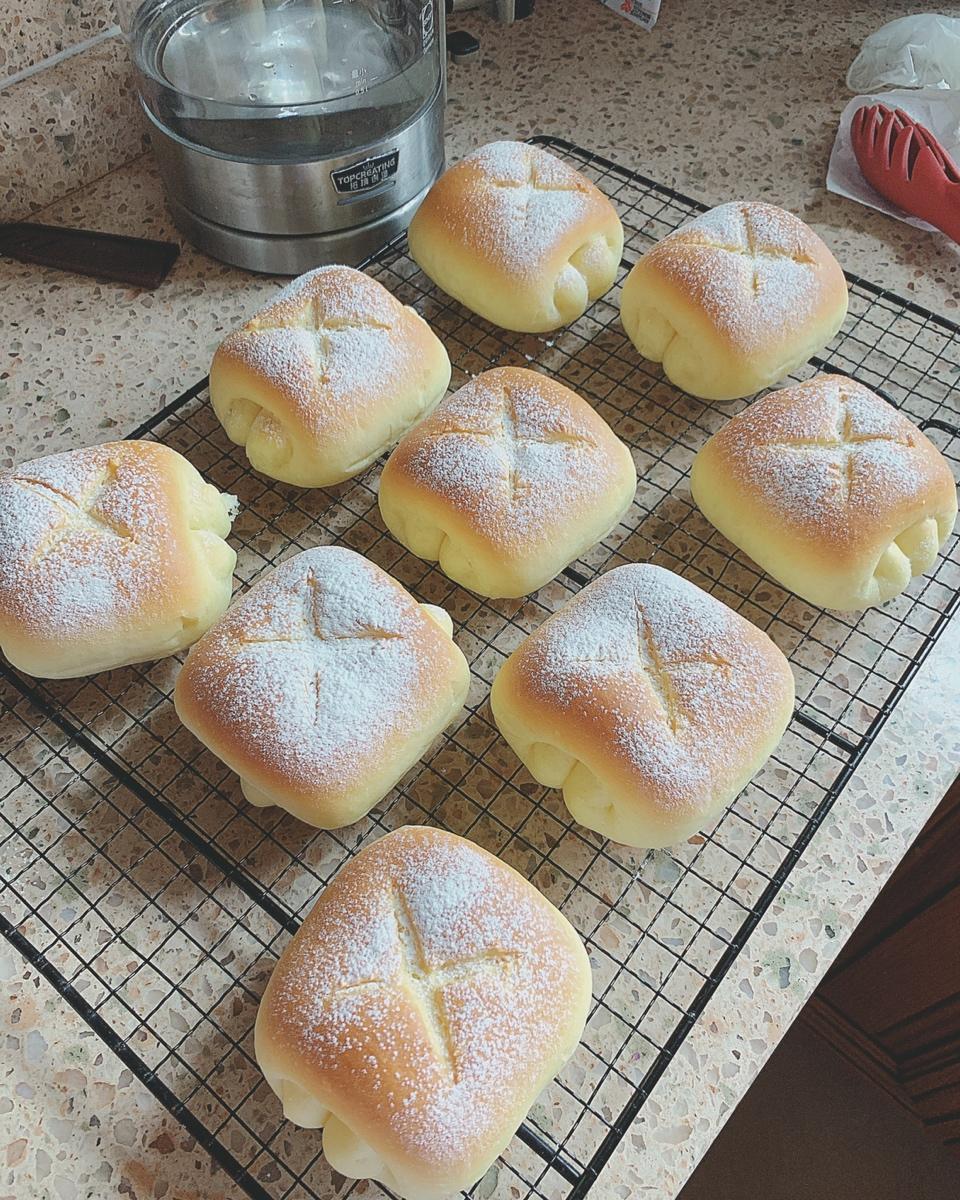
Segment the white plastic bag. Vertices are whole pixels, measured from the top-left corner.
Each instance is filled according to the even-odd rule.
[[[919,14],[896,19],[883,26],[868,37],[848,71],[846,82],[849,89],[856,93],[870,93],[886,88],[921,88],[960,89],[960,19],[934,14]]]
[[[850,129],[853,116],[865,104],[883,103],[892,108],[901,109],[932,132],[956,162],[960,159],[960,91],[927,89],[923,90],[905,90],[855,97],[849,101],[841,116],[837,135],[829,163],[826,182],[827,190],[876,209],[920,229],[933,230],[932,226],[917,217],[908,214],[874,190],[862,175],[852,147]]]

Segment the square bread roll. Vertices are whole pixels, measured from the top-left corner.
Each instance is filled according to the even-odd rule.
[[[380,514],[391,533],[416,556],[438,563],[448,577],[484,597],[518,597],[536,591],[615,527],[634,499],[637,478],[631,452],[586,402],[564,385],[529,369],[506,367],[482,373],[443,401],[434,414],[400,441],[382,472],[379,493]]]
[[[238,502],[204,481],[187,460],[170,448],[150,441],[121,441],[35,459],[0,474],[0,647],[12,665],[30,675],[46,678],[72,678],[171,655],[195,641],[224,612],[230,600],[236,553],[225,543]]]
[[[274,300],[219,346],[211,366],[209,387],[212,404],[229,438],[245,448],[250,464],[267,476],[303,487],[325,487],[359,474],[437,404],[448,387],[451,370],[446,350],[423,319],[412,308],[402,305],[376,280],[347,266],[328,266],[311,271],[290,283]]]
[[[662,364],[667,378],[680,389],[703,399],[728,400],[748,396],[779,381],[825,346],[841,327],[847,312],[848,292],[843,271],[823,241],[798,217],[773,205],[750,201],[726,203],[698,216],[657,243],[633,267],[622,289],[621,318],[626,334],[643,357]]]
[[[438,1200],[476,1183],[507,1144],[541,1090],[571,1056],[583,1031],[591,998],[591,967],[579,937],[564,916],[516,871],[471,842],[438,829],[410,826],[388,834],[347,863],[323,893],[273,971],[259,1008],[255,1033],[255,1054],[288,1119],[307,1128],[323,1127],[323,1150],[331,1167],[349,1178],[375,1178],[405,1200]]]
[[[327,546],[304,551],[285,561],[246,593],[190,652],[177,680],[173,699],[181,722],[240,777],[243,793],[255,806],[278,805],[312,826],[338,829],[359,820],[393,787],[462,708],[470,684],[465,657],[452,640],[452,621],[442,609],[419,604],[392,576],[350,549]]]
[[[574,321],[615,282],[623,247],[623,229],[614,205],[588,178],[544,149],[520,142],[502,141],[485,145],[447,170],[433,186],[415,214],[408,233],[409,251],[420,267],[443,290],[477,314],[506,329],[535,333],[553,330]]]
[[[561,788],[567,808],[578,822],[617,842],[639,848],[660,848],[685,839],[709,823],[744,787],[778,745],[793,712],[794,680],[788,661],[769,637],[733,610],[674,573],[650,564],[631,564],[614,569],[590,584],[528,637],[506,661],[493,682],[491,708],[501,733],[534,778],[547,787]]]
[[[946,458],[910,420],[869,389],[845,376],[825,375],[767,395],[750,405],[710,438],[696,457],[690,477],[694,500],[711,523],[782,585],[816,606],[853,612],[880,604],[901,593],[913,577],[931,569],[958,516],[957,489]]]

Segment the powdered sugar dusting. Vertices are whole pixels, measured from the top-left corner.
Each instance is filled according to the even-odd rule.
[[[392,326],[403,307],[386,288],[365,273],[344,265],[328,265],[309,271],[294,279],[278,292],[272,301],[248,323],[262,328],[312,319],[311,307],[325,321],[331,324],[362,321],[387,327]]]
[[[471,172],[471,186],[462,193],[456,205],[447,205],[441,213],[460,243],[475,248],[487,262],[517,280],[538,279],[545,262],[568,232],[589,221],[600,203],[610,205],[594,185],[573,168],[541,148],[504,140],[481,147],[452,170]]]
[[[715,207],[667,236],[648,253],[649,265],[683,289],[683,293],[698,303],[738,350],[745,354],[768,348],[772,337],[778,343],[788,341],[807,326],[834,287],[842,286],[842,273],[817,235],[798,218],[775,206],[759,203],[734,202]]]
[[[379,329],[347,328],[331,333],[300,328],[273,328],[265,330],[241,330],[223,343],[227,351],[248,368],[280,389],[291,402],[299,424],[311,436],[320,437],[330,421],[347,408],[359,408],[379,398],[390,381],[398,380],[407,352],[405,347]]]
[[[508,140],[501,140],[485,144],[465,157],[464,161],[478,164],[493,178],[502,183],[522,185],[533,179],[542,186],[562,189],[585,190],[586,179],[570,165],[544,149],[521,142]]]
[[[535,632],[517,653],[522,686],[551,713],[585,720],[605,744],[601,753],[636,777],[638,789],[664,810],[709,810],[713,797],[735,780],[768,730],[780,719],[784,698],[793,694],[788,663],[767,636],[719,601],[673,573],[651,564],[618,567],[587,587]]]
[[[561,535],[572,514],[603,501],[630,467],[621,445],[604,421],[574,393],[544,376],[522,368],[500,368],[479,375],[443,401],[431,417],[411,433],[397,452],[394,468],[403,472],[431,493],[445,499],[452,510],[467,518],[476,534],[508,552],[531,548],[531,540],[550,542]]]
[[[357,553],[342,547],[321,547],[294,555],[251,589],[192,650],[178,683],[178,695],[188,697],[195,711],[209,714],[222,735],[247,744],[254,730],[260,769],[284,786],[341,795],[391,753],[391,748],[406,738],[417,737],[437,706],[451,696],[451,648],[449,640],[399,583]]]
[[[584,967],[561,929],[563,920],[534,888],[472,844],[445,832],[409,827],[383,838],[345,867],[320,900],[277,967],[265,1000],[279,1034],[309,1063],[311,1079],[328,1072],[329,1093],[319,1098],[335,1112],[347,1089],[358,1091],[361,1104],[378,1112],[367,1136],[389,1163],[390,1152],[417,1155],[430,1164],[449,1167],[500,1139],[504,1113],[532,1102],[542,1067],[565,1052],[570,1006],[580,1007],[578,977]]]
[[[863,385],[841,376],[822,375],[802,384],[767,395],[733,418],[712,440],[717,443],[710,453],[720,455],[727,471],[734,473],[736,484],[792,530],[841,543],[862,538],[864,520],[883,528],[889,514],[912,504],[919,505],[940,476],[950,472],[930,442],[912,422]]]
[[[365,407],[382,402],[386,390],[406,387],[406,375],[425,372],[424,325],[414,312],[400,304],[380,283],[352,267],[321,267],[298,278],[281,291],[276,299],[240,329],[227,337],[217,353],[238,362],[276,388],[290,401],[295,421],[304,433],[317,438],[348,413],[361,414]]]
[[[111,628],[120,631],[145,624],[153,613],[166,613],[179,599],[170,589],[183,532],[167,497],[170,460],[176,452],[152,443],[121,442],[67,452],[28,462],[0,476],[0,611],[22,631],[42,641],[96,636]]]

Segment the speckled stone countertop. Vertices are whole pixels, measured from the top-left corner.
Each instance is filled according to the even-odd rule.
[[[823,235],[845,267],[956,318],[960,283],[958,247],[825,193],[822,180],[838,116],[848,97],[842,81],[847,67],[866,34],[911,7],[879,0],[855,6],[836,0],[705,5],[695,0],[665,0],[660,25],[647,35],[592,0],[541,0],[535,18],[506,31],[475,15],[462,22],[483,38],[483,63],[450,70],[449,157],[496,136],[559,133],[708,203],[740,196],[769,199],[797,211]],[[955,622],[939,642],[594,1187],[596,1197],[674,1197],[960,768],[960,630]],[[277,281],[241,273],[185,248],[171,276],[155,293],[140,292],[20,265],[0,263],[0,463],[121,435],[204,374],[217,341],[274,290]],[[219,1200],[239,1194],[206,1156],[39,977],[0,941],[0,1027],[6,1042],[0,1070],[0,1198],[122,1196],[176,1200]],[[175,238],[150,158],[142,158],[46,208],[40,219],[158,237]]]

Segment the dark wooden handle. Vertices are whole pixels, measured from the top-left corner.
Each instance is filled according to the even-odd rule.
[[[147,289],[155,289],[168,274],[179,254],[180,248],[176,243],[24,222],[0,224],[0,254],[22,261],[56,268],[100,279],[124,283]]]

